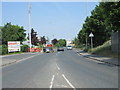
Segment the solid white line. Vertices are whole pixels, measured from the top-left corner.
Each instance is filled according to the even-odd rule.
[[[69,81],[65,76],[66,75],[62,74],[63,77],[70,86],[75,90],[77,90],[75,88]]]
[[[60,69],[56,63],[56,65],[58,70],[60,70]]]
[[[1,65],[0,67],[5,67],[12,63],[15,63],[23,61],[34,57],[39,55],[41,54],[36,54],[38,55],[31,56],[20,60],[16,60],[13,62],[9,63],[6,65],[5,66]]]
[[[50,90],[53,86],[53,84],[55,75],[53,75],[52,78],[50,85]]]
[[[18,62],[23,61],[34,57],[39,55],[41,54],[37,54],[37,55],[32,56],[19,60],[15,61]]]
[[[28,54],[36,54],[34,53],[19,53],[21,54],[17,54],[7,55],[0,55],[0,57],[7,57],[19,55]]]
[[[80,57],[81,55],[77,53]]]

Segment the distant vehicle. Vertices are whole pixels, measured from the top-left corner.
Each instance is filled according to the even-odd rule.
[[[48,48],[46,48],[46,53],[50,53],[50,49]]]
[[[46,47],[43,47],[43,52],[47,53],[51,53],[52,52],[53,53],[54,52],[53,47],[53,45],[51,44],[47,44]]]
[[[51,53],[52,52],[53,54],[54,51],[52,47],[43,47],[43,52],[47,53]]]
[[[64,48],[63,47],[59,47],[58,46],[57,51],[64,51]]]
[[[73,47],[71,46],[67,46],[67,50],[72,50]]]

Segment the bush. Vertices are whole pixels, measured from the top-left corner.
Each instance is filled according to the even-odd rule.
[[[22,45],[21,47],[21,51],[24,52],[28,52],[28,50],[29,46],[27,45]]]
[[[8,54],[8,49],[7,45],[2,45],[2,52],[0,54],[2,54],[3,55]]]
[[[110,40],[106,42],[102,45],[95,48],[89,50],[89,52],[91,52],[93,54],[97,54],[105,52],[106,54],[107,51],[111,51],[111,41]]]
[[[2,45],[0,45],[0,55],[2,55]]]

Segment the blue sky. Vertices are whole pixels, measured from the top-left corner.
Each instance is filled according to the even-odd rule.
[[[54,36],[54,38],[61,39],[59,38],[68,39],[73,39],[78,33],[82,27],[83,24],[86,17],[91,15],[91,11],[95,8],[95,6],[99,4],[98,2],[31,2],[31,28],[34,28],[35,32],[36,30],[39,36],[46,36],[50,38],[51,39],[53,39],[53,34]],[[28,3],[26,2],[3,2],[2,5],[2,25],[6,24],[7,22],[11,22],[12,24],[22,26],[27,30],[26,33],[28,33]]]

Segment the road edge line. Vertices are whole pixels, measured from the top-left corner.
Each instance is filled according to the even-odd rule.
[[[30,58],[32,58],[41,54],[36,54],[38,55],[31,56],[24,59],[18,60],[16,60],[12,62],[5,64],[1,65],[0,67],[4,67],[9,65],[10,64],[16,63],[19,62],[26,60]]]

